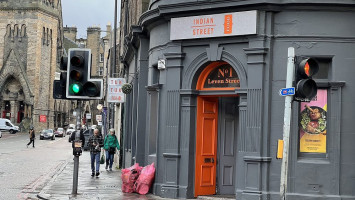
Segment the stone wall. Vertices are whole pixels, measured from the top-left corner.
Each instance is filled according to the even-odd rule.
[[[87,30],[87,48],[91,49],[92,57],[92,62],[91,75],[93,76],[97,76],[98,74],[99,63],[100,49],[100,37],[101,29],[98,27],[89,27]]]
[[[60,1],[36,0],[21,1],[19,0],[13,0],[9,1],[0,1],[0,84],[6,82],[10,74],[14,74],[14,76],[21,84],[25,93],[25,97],[27,92],[26,103],[33,106],[33,123],[38,129],[49,128],[53,128],[53,115],[54,111],[53,88],[53,82],[57,65],[58,47],[57,39],[61,34],[57,33],[63,28],[58,26],[61,22],[61,12],[56,8],[60,7]],[[11,30],[11,34],[15,35],[19,27],[19,33],[21,37],[6,37],[6,31]],[[39,115],[46,115],[47,123],[39,122]],[[18,69],[8,70],[3,69],[7,62],[11,69],[11,66]],[[0,85],[2,91],[3,85]]]
[[[77,33],[77,28],[75,27],[65,27],[63,28],[64,34],[64,36],[69,39],[75,42],[76,41]]]

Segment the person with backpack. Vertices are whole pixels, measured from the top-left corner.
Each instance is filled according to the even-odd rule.
[[[112,167],[114,158],[114,155],[116,151],[116,149],[119,150],[120,148],[120,146],[117,138],[115,134],[115,130],[114,129],[110,129],[110,133],[105,137],[104,144],[104,149],[106,153],[106,166],[105,168],[107,171],[109,166],[109,170],[112,171]]]
[[[34,146],[35,140],[35,132],[33,126],[31,126],[29,131],[29,135],[30,141],[27,145],[27,149],[28,147],[31,143],[33,144],[33,148],[35,148],[35,144]]]

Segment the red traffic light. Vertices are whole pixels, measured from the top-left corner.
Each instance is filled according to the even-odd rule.
[[[299,101],[311,101],[317,94],[317,86],[316,82],[312,79],[314,75],[318,72],[319,68],[318,62],[313,58],[309,58],[299,57],[295,60],[299,60],[296,66],[295,81],[295,85],[296,90],[294,98],[294,100]]]
[[[302,78],[307,78],[311,77],[318,72],[319,68],[318,63],[315,59],[311,58],[306,59],[302,60],[298,66],[298,71],[297,71]]]
[[[78,67],[82,65],[83,65],[84,62],[84,58],[80,55],[76,55],[72,57],[70,61],[71,65]]]

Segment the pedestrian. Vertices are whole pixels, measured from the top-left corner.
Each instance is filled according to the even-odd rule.
[[[110,129],[110,133],[105,137],[104,144],[104,149],[106,153],[106,165],[105,169],[107,170],[109,166],[109,170],[112,171],[113,159],[114,161],[114,155],[116,151],[116,149],[119,150],[120,146],[118,142],[118,140],[115,134],[115,130],[114,129]]]
[[[33,144],[33,148],[35,148],[35,143],[34,145],[35,141],[35,133],[34,128],[35,127],[31,126],[29,131],[29,135],[30,141],[27,145],[27,149],[28,147],[31,143]]]
[[[100,159],[101,147],[105,146],[104,145],[103,142],[103,138],[101,133],[100,133],[98,129],[94,129],[94,134],[88,138],[88,145],[90,150],[91,162],[91,168],[92,172],[91,176],[95,176],[95,169],[96,169],[96,176],[99,176],[100,172],[99,173],[100,165]],[[95,164],[96,164],[96,168],[95,168]]]

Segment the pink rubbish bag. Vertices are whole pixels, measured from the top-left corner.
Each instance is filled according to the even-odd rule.
[[[143,168],[135,184],[135,191],[140,194],[147,194],[153,182],[155,174],[155,170],[154,163],[150,164],[152,165],[148,165]]]
[[[121,170],[122,188],[121,186],[122,192],[129,193],[133,193],[134,191],[134,185],[141,172],[142,168],[138,163],[137,163],[132,166],[128,168],[123,169]]]

